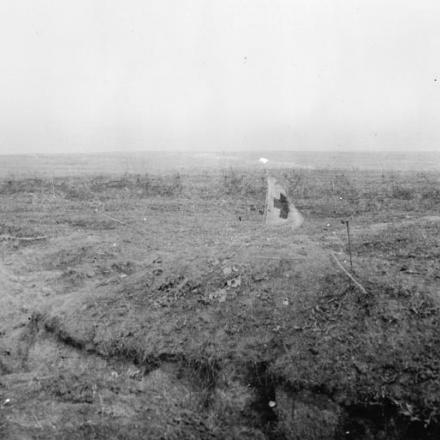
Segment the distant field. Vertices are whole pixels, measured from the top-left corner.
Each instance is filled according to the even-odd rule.
[[[387,152],[350,153],[338,152],[266,152],[261,152],[142,152],[120,153],[46,155],[41,154],[29,155],[6,155],[0,156],[0,178],[11,176],[63,176],[101,174],[146,173],[160,173],[175,170],[238,168],[259,168],[258,158],[262,156],[270,159],[269,166],[276,168],[295,167],[313,169],[327,168],[332,169],[350,169],[412,171],[440,171],[440,153],[432,152],[405,153]]]

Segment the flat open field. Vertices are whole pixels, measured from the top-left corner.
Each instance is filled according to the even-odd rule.
[[[324,151],[320,152],[306,151],[265,151],[260,153],[253,151],[198,152],[186,151],[179,152],[167,151],[140,151],[138,152],[122,152],[83,154],[58,154],[0,155],[0,178],[8,178],[44,176],[48,177],[83,176],[90,176],[102,174],[112,175],[148,173],[159,174],[172,172],[178,170],[186,172],[196,169],[215,170],[240,167],[255,170],[262,168],[257,159],[261,156],[268,157],[272,168],[335,169],[355,169],[372,170],[440,172],[440,153],[435,151],[427,152],[334,152]]]
[[[155,174],[90,175],[48,178],[6,176],[0,183],[0,436],[4,440],[48,439],[363,439],[438,439],[440,435],[440,186],[437,172],[346,171],[326,169],[277,169],[273,172],[283,181],[306,221],[298,231],[263,226],[265,182],[262,170],[233,168],[209,172],[193,170]],[[335,260],[349,270],[346,230],[341,220],[350,220],[354,274],[362,289],[350,280]]]

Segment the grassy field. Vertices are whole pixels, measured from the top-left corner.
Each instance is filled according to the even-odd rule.
[[[298,231],[263,226],[265,180],[262,170],[235,167],[208,171],[194,170],[149,174],[90,175],[61,177],[5,177],[0,183],[0,435],[1,439],[304,439],[438,439],[440,434],[440,258],[439,174],[434,172],[312,169],[277,169],[273,172],[282,180],[306,221]],[[366,293],[350,280],[335,261],[349,269],[346,232],[341,220],[350,220],[354,274]]]

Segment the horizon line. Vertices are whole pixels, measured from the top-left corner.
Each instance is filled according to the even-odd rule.
[[[257,154],[292,153],[331,153],[354,154],[375,154],[379,153],[408,154],[440,153],[439,149],[410,150],[400,149],[370,149],[372,150],[362,149],[349,150],[343,149],[332,150],[320,149],[293,149],[271,150],[259,149],[253,150],[249,149],[219,150],[179,150],[181,149],[169,150],[158,149],[156,150],[120,150],[98,151],[68,152],[38,152],[6,153],[0,152],[0,156],[68,156],[118,154],[140,154],[157,153],[166,154],[170,153],[179,154],[191,153],[216,154],[253,153]]]

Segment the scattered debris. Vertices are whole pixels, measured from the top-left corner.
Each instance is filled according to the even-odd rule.
[[[266,280],[268,279],[267,275],[259,274],[253,274],[252,277],[253,281],[258,282],[262,282],[260,281]]]
[[[219,259],[214,257],[215,258],[210,258],[208,261],[211,265],[216,266],[221,263]]]
[[[228,267],[230,266],[223,268],[223,273],[225,277],[226,275],[226,277],[231,275],[233,271],[232,267]]]
[[[228,291],[225,289],[219,289],[215,291],[210,293],[209,294],[208,296],[209,300],[216,300],[219,302],[225,302],[228,296]]]
[[[240,287],[241,285],[241,276],[238,276],[238,277],[228,280],[227,283],[228,287],[235,288]]]
[[[134,367],[130,367],[127,371],[127,376],[132,379],[136,379],[138,380],[142,377],[142,373],[141,370]]]

